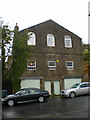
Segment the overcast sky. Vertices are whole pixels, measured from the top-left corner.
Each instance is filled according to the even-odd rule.
[[[26,28],[37,24],[48,20],[51,19],[60,25],[64,27],[77,35],[83,39],[81,40],[85,43],[88,43],[88,4],[89,0],[0,0],[0,17],[2,17],[2,21],[3,20],[13,28],[15,28],[14,27],[16,23],[17,22],[19,26],[20,31],[21,30]]]

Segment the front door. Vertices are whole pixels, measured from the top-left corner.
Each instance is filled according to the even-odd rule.
[[[51,82],[52,81],[49,80],[45,81],[45,90],[49,91],[50,96],[51,94]]]
[[[54,83],[54,93],[55,95],[59,95],[60,93],[60,81],[59,80],[55,80]]]

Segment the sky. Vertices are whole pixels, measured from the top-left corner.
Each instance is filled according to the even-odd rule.
[[[48,20],[51,19],[60,25],[64,27],[75,34],[81,38],[82,38],[82,42],[87,44],[88,42],[88,4],[89,0],[0,0],[0,18],[2,17],[1,21],[2,19],[4,22],[4,24],[8,24],[13,30],[16,23],[17,22],[20,30],[30,27]]]

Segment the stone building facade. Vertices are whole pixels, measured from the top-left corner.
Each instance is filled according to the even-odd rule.
[[[32,46],[30,49],[30,56],[28,57],[26,65],[27,67],[25,71],[20,78],[21,79],[20,88],[33,87],[35,87],[48,90],[51,93],[49,94],[53,94],[58,95],[62,89],[66,89],[70,87],[77,82],[81,82],[83,78],[83,66],[82,51],[82,47],[81,38],[76,35],[70,31],[58,24],[52,20],[49,20],[44,22],[28,28],[21,31],[20,32],[25,34],[29,36],[28,40],[26,42],[27,46]],[[28,33],[26,34],[25,31],[28,30]],[[28,53],[29,55],[29,50]]]

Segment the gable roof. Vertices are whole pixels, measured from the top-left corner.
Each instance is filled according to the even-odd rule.
[[[59,26],[64,29],[73,34],[80,39],[83,39],[81,38],[77,35],[64,27],[55,22],[51,19],[48,20],[43,22],[32,26],[24,29],[19,32],[21,32],[34,27],[38,26],[42,24],[46,24],[49,23],[47,24],[51,23],[55,24]]]

